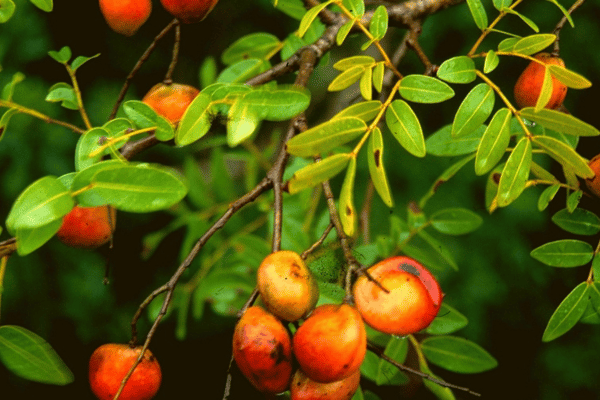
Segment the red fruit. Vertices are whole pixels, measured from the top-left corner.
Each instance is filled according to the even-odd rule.
[[[589,166],[596,175],[590,179],[586,179],[586,185],[591,192],[598,197],[600,197],[600,154],[594,157],[589,163]]]
[[[96,349],[92,355],[89,364],[89,380],[91,389],[99,400],[112,400],[119,388],[123,379],[141,352],[142,347],[134,347],[124,344],[105,344]],[[136,368],[127,383],[119,398],[121,400],[148,400],[154,397],[159,388],[162,377],[160,366],[150,350],[146,350],[142,360]]]
[[[365,276],[359,277],[354,286],[353,292],[356,306],[366,323],[380,332],[397,335],[405,335],[415,333],[425,328],[430,324],[437,314],[441,305],[443,295],[438,283],[431,273],[422,265],[409,257],[398,256],[386,259],[368,269],[369,275],[390,292],[388,294]]]
[[[292,357],[292,345],[288,331],[277,318],[258,306],[253,306],[247,310],[237,323],[233,338],[233,356],[240,370],[252,384],[260,391],[270,393],[280,393],[286,391],[289,387],[292,371],[291,361]]]
[[[181,118],[188,107],[198,94],[200,90],[188,85],[174,83],[169,85],[163,83],[159,83],[152,87],[144,97],[142,101],[151,107],[154,111],[174,124],[178,123]]]
[[[534,58],[542,62],[542,64],[533,61],[527,66],[518,79],[514,88],[514,96],[517,104],[520,108],[529,107],[534,107],[540,95],[543,84],[545,72],[545,68],[543,64],[563,66],[566,66],[561,58],[553,56],[547,53],[539,53]],[[552,94],[545,108],[551,109],[555,109],[561,106],[565,98],[567,91],[567,87],[556,78],[552,77],[552,86],[553,84]]]
[[[193,23],[201,21],[207,16],[217,3],[219,0],[161,0],[163,7],[170,13],[184,23]]]
[[[139,28],[145,23],[151,13],[152,5],[151,0],[99,0],[100,9],[108,25],[116,32],[127,36],[131,36],[136,33]]]
[[[338,305],[326,304],[317,307],[295,333],[293,340],[294,354],[303,372],[312,380],[323,383],[339,381],[352,375],[360,366],[366,354],[366,331],[361,317],[356,308],[347,304]]]
[[[115,228],[116,220],[116,210],[112,207],[108,206],[90,207],[91,208],[76,206],[63,218],[62,224],[56,236],[64,243],[72,247],[92,249],[96,248],[108,242],[111,238]]]
[[[360,383],[360,369],[358,369],[348,377],[339,381],[328,383],[320,383],[312,380],[305,375],[301,370],[297,370],[293,378],[290,386],[291,396],[291,400],[350,400],[358,388]]]

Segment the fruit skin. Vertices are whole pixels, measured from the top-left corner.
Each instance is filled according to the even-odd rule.
[[[545,67],[537,62],[531,60],[531,63],[527,66],[518,79],[514,88],[514,96],[517,104],[520,108],[529,107],[534,107],[540,94],[544,79]],[[556,78],[552,77],[553,88],[551,97],[545,107],[549,109],[555,109],[561,106],[565,98],[567,91],[567,87]],[[562,59],[551,55],[547,53],[539,53],[533,57],[544,64],[553,65],[564,67],[565,65]]]
[[[443,295],[440,287],[437,281],[425,267],[412,258],[401,256],[386,259],[374,265],[367,270],[371,277],[381,284],[389,293],[385,292],[373,282],[363,275],[356,280],[353,290],[354,298],[358,310],[366,323],[378,331],[395,335],[405,335],[415,333],[425,328],[433,321],[441,306]]]
[[[109,343],[101,346],[94,351],[89,361],[89,380],[92,391],[99,400],[112,400],[119,388],[123,379],[141,352],[142,346],[133,348],[126,344]],[[150,350],[146,350],[142,360],[132,374],[119,398],[121,400],[148,400],[154,397],[160,386],[162,375],[159,363],[153,355]]]
[[[259,306],[252,306],[242,315],[235,328],[233,338],[233,356],[240,370],[253,386],[262,392],[273,393],[280,393],[288,390],[292,372],[292,343],[288,332],[281,322],[274,316]]]
[[[586,185],[591,192],[598,197],[600,197],[600,153],[590,160],[589,166],[595,174],[594,177],[585,181]]]
[[[203,20],[210,12],[218,2],[218,0],[161,0],[161,3],[167,11],[184,23],[194,23]]]
[[[329,383],[320,383],[312,380],[305,375],[301,370],[297,370],[293,377],[290,387],[291,395],[291,400],[350,400],[358,388],[360,383],[360,369],[357,369],[353,374],[342,380]]]
[[[257,272],[257,286],[264,304],[271,313],[284,320],[292,322],[308,315],[314,308],[318,300],[319,292],[317,282],[312,273],[306,266],[300,256],[292,251],[278,251],[267,256],[260,265]]]
[[[323,383],[328,383],[338,381],[348,377],[358,370],[365,356],[366,350],[366,332],[364,324],[360,315],[356,308],[347,304],[336,305],[332,304],[327,304],[317,307],[296,332],[293,339],[294,354],[303,372],[312,380]]]
[[[56,236],[64,243],[70,246],[78,248],[94,249],[110,241],[115,228],[116,220],[116,210],[112,207],[108,206],[90,207],[81,207],[77,205],[63,218],[62,224]]]
[[[151,107],[158,114],[164,117],[172,123],[177,124],[190,104],[195,98],[199,94],[199,90],[194,87],[189,85],[173,83],[168,85],[163,83],[159,83],[152,87],[144,97],[142,101]]]
[[[151,0],[99,0],[99,6],[104,17],[109,26],[116,32],[128,36],[134,35],[137,31],[146,21],[150,15],[152,7]]]

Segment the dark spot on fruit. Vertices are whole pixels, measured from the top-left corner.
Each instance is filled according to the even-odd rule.
[[[374,153],[374,159],[376,167],[379,168],[380,164],[380,157],[381,153],[380,150],[376,149]]]
[[[399,269],[412,274],[416,276],[418,276],[420,275],[418,269],[416,268],[412,265],[407,263],[404,263],[399,265]]]
[[[301,278],[302,276],[301,272],[300,274],[301,268],[297,263],[293,262],[291,266],[292,267],[290,272],[292,276],[293,276],[296,278]]]
[[[270,358],[274,360],[276,365],[286,360],[284,353],[283,345],[281,343],[277,343],[277,346],[272,350],[270,354]]]

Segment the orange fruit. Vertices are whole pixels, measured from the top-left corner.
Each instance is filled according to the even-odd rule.
[[[588,164],[590,168],[594,171],[595,175],[594,177],[585,181],[586,185],[591,192],[598,197],[600,197],[600,154],[594,157]]]
[[[519,77],[514,87],[514,95],[516,103],[520,108],[529,107],[534,107],[540,95],[543,83],[546,68],[538,62],[531,61]],[[565,98],[567,91],[567,87],[556,78],[552,77],[552,86],[553,84],[552,94],[545,108],[551,109],[555,109],[561,106]],[[564,62],[561,58],[553,56],[547,53],[538,53],[534,58],[540,61],[544,64],[551,65],[565,66]]]
[[[269,311],[278,317],[286,321],[295,321],[307,315],[314,309],[319,297],[319,289],[315,278],[298,254],[292,251],[278,251],[267,256],[260,265],[257,272],[257,285],[262,300]]]
[[[116,220],[116,210],[111,206],[85,207],[75,206],[63,219],[62,225],[57,233],[57,237],[64,243],[72,247],[92,249],[96,248],[110,241],[115,228]]]
[[[150,15],[152,7],[151,0],[99,0],[99,6],[104,17],[110,28],[116,32],[127,36],[131,36],[136,33],[139,28],[144,24]]]
[[[314,381],[309,378],[299,368],[294,375],[290,386],[291,400],[350,400],[358,388],[360,383],[360,369],[358,369],[348,377],[341,380],[329,383],[321,383]]]
[[[356,306],[364,320],[368,325],[381,332],[397,335],[405,335],[417,332],[428,326],[436,316],[441,305],[443,295],[437,281],[427,269],[415,260],[408,257],[399,256],[389,258],[378,263],[367,270],[371,277],[390,293],[384,291],[366,276],[360,276],[354,284],[353,292]]]
[[[356,308],[347,304],[336,305],[332,304],[325,304],[316,308],[295,333],[293,340],[294,354],[303,372],[312,380],[323,383],[339,381],[353,374],[360,366],[366,354],[366,332],[364,324],[360,315]]]
[[[235,328],[233,338],[233,356],[240,370],[253,386],[262,392],[273,393],[280,393],[286,391],[289,387],[292,371],[292,343],[288,332],[281,322],[274,316],[259,306],[252,306],[242,315]]]
[[[132,347],[126,344],[116,344],[112,343],[103,345],[96,349],[91,356],[89,364],[89,380],[92,392],[101,400],[112,400],[119,388],[123,379],[130,369],[141,352],[142,347]],[[119,398],[121,400],[148,400],[154,397],[160,386],[162,376],[159,363],[150,351],[146,350],[142,360],[132,374]]]
[[[173,83],[169,85],[163,83],[159,83],[152,87],[144,97],[142,101],[148,105],[158,114],[164,117],[172,123],[177,124],[190,104],[199,93],[199,90],[189,85]]]
[[[184,23],[192,23],[199,22],[207,16],[217,3],[219,0],[161,0],[163,7],[170,13]]]

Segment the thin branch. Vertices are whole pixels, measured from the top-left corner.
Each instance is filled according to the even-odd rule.
[[[365,198],[360,214],[360,220],[361,230],[363,237],[363,243],[367,244],[370,243],[370,228],[369,223],[373,197],[374,193],[374,185],[372,180],[369,180],[367,187]]]
[[[300,257],[304,260],[317,248],[322,245],[325,240],[333,228],[333,223],[330,222],[329,224],[319,239],[312,245],[301,254]]]
[[[175,19],[175,39],[173,47],[172,56],[172,60],[170,64],[167,72],[163,81],[164,84],[169,85],[173,83],[172,79],[172,75],[177,64],[180,47],[181,35],[181,26],[178,19]]]
[[[39,119],[46,123],[50,123],[64,127],[76,133],[81,134],[85,133],[85,130],[78,127],[72,124],[59,120],[54,119],[36,110],[28,108],[19,104],[13,102],[0,99],[0,108],[5,107],[11,109],[16,109],[17,112],[29,115]],[[0,137],[2,133],[0,130]]]
[[[125,80],[123,87],[122,87],[117,100],[109,117],[109,120],[113,120],[116,115],[119,107],[125,97],[127,91],[129,87],[131,81],[143,65],[148,59],[157,46],[158,41],[165,37],[170,30],[175,26],[179,24],[178,20],[174,19],[155,37],[153,41],[137,62],[136,64]]]
[[[553,31],[556,36],[556,41],[555,39],[552,55],[558,57],[560,53],[560,48],[559,44],[561,31],[565,25],[568,20],[566,14],[559,22]],[[570,15],[582,5],[586,0],[578,0],[569,8],[568,13]]]

